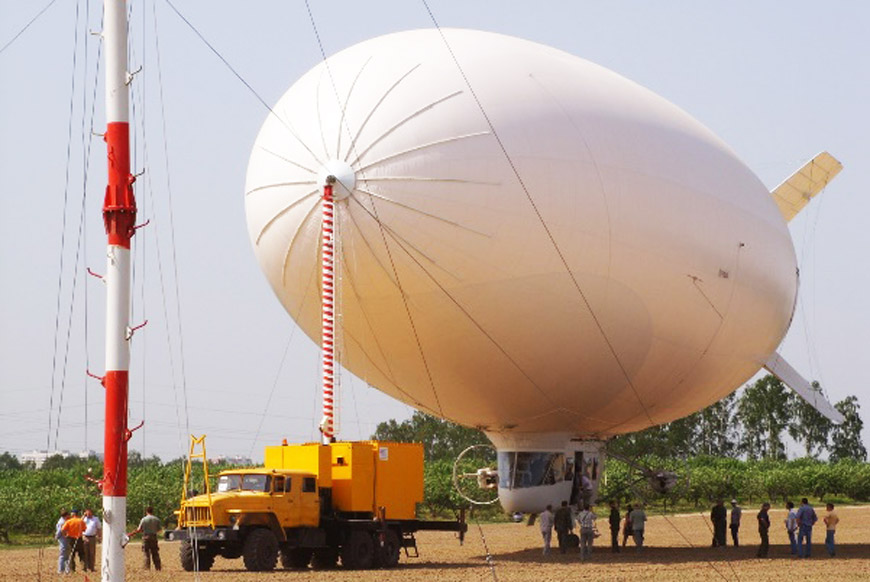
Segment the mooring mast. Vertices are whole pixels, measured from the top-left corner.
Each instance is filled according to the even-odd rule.
[[[128,428],[128,376],[130,355],[129,342],[131,331],[129,326],[131,271],[130,244],[135,230],[136,206],[132,185],[135,179],[130,170],[129,105],[127,59],[127,13],[125,0],[104,0],[104,26],[102,34],[105,57],[106,117],[107,124],[105,136],[108,158],[108,182],[103,208],[103,217],[108,240],[106,273],[103,277],[107,290],[105,375],[103,379],[106,395],[104,445],[104,473],[102,481],[103,509],[103,539],[101,568],[102,582],[121,582],[125,579],[124,544],[127,515],[126,507],[127,485],[127,443],[131,434]]]

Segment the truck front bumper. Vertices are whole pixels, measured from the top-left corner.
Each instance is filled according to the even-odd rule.
[[[197,527],[193,528],[169,530],[164,532],[164,537],[166,541],[182,541],[193,540],[205,542],[217,542],[234,541],[239,539],[239,532],[230,528],[210,528]]]

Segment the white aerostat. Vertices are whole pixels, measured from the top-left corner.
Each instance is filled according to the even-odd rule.
[[[493,33],[454,29],[409,31],[380,37],[348,48],[312,69],[290,88],[268,117],[253,147],[246,184],[247,222],[257,258],[279,300],[313,341],[320,341],[320,199],[325,175],[337,177],[336,226],[340,243],[338,312],[344,367],[382,391],[421,410],[485,431],[499,451],[499,491],[505,510],[533,511],[576,494],[582,471],[597,482],[602,440],[680,418],[719,400],[766,366],[832,418],[838,415],[776,352],[794,313],[799,275],[787,221],[841,169],[838,161],[822,153],[772,194],[718,137],[675,105],[613,72],[553,48]]]

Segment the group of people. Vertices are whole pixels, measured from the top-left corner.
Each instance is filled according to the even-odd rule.
[[[540,528],[544,543],[543,554],[548,555],[551,550],[552,532],[556,531],[559,550],[564,555],[570,546],[579,545],[581,558],[585,560],[591,555],[594,539],[600,535],[595,522],[598,517],[588,503],[584,503],[581,510],[575,515],[567,501],[563,501],[560,507],[554,512],[551,504],[540,515]],[[645,525],[647,518],[642,505],[635,507],[629,506],[623,523],[617,503],[613,500],[610,504],[610,514],[609,518],[612,552],[620,552],[619,537],[620,527],[624,524],[623,548],[630,534],[639,550],[643,547]],[[579,531],[579,536],[573,533],[576,527]]]
[[[551,550],[552,533],[555,529],[560,553],[564,554],[569,547],[579,545],[581,558],[586,560],[591,554],[594,539],[600,535],[595,524],[597,517],[587,502],[576,515],[564,500],[555,512],[550,504],[540,515],[540,528],[543,539],[543,554],[548,555]],[[647,517],[642,504],[628,505],[623,519],[617,502],[611,500],[609,520],[612,552],[620,552],[619,535],[622,528],[622,547],[626,546],[628,539],[632,537],[638,552],[643,548],[645,526]],[[792,502],[785,504],[788,511],[785,524],[791,547],[791,554],[800,558],[807,558],[811,556],[812,529],[818,520],[816,512],[804,497],[796,511]],[[730,528],[733,547],[739,547],[742,510],[735,499],[731,499],[730,520],[723,500],[719,500],[712,509],[710,516],[713,527],[713,547],[726,547],[726,532]],[[760,544],[756,555],[760,558],[766,558],[769,552],[770,504],[764,503],[757,515]],[[826,529],[825,546],[830,557],[836,556],[835,535],[839,519],[832,503],[827,503],[827,512],[823,519]],[[574,529],[579,529],[579,536],[574,534]]]
[[[811,556],[812,529],[818,520],[815,510],[809,503],[807,498],[803,498],[799,507],[796,511],[792,501],[786,502],[787,516],[784,522],[790,544],[791,554],[800,558],[806,558]],[[713,547],[724,547],[726,543],[726,526],[728,522],[727,511],[721,499],[712,509],[710,517],[713,525]],[[769,549],[769,532],[771,525],[769,514],[770,503],[763,503],[757,517],[760,544],[756,555],[760,558],[768,557]],[[836,556],[835,535],[839,519],[834,509],[834,503],[827,503],[824,521],[826,528],[826,549],[831,557]],[[739,532],[743,510],[737,503],[736,499],[731,499],[732,508],[730,519],[732,542],[735,547],[739,547]]]
[[[59,542],[58,573],[75,573],[77,557],[83,571],[95,572],[96,554],[96,546],[102,539],[102,522],[89,508],[84,510],[83,515],[79,517],[80,512],[76,508],[70,511],[62,510],[55,529],[55,537]],[[152,507],[146,507],[146,514],[141,520],[138,528],[127,534],[128,538],[142,532],[143,540],[144,568],[149,569],[153,560],[155,570],[161,570],[161,564],[157,539],[162,526],[160,519],[153,515]]]
[[[100,519],[95,516],[89,507],[80,518],[78,510],[74,509],[70,511],[62,510],[55,529],[55,537],[59,543],[58,572],[63,573],[75,572],[77,556],[84,571],[95,572],[96,545],[101,540],[102,526]]]

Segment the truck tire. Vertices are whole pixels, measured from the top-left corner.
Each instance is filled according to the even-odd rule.
[[[198,560],[195,554],[194,544],[189,540],[182,540],[179,550],[182,568],[186,571],[198,571],[202,572],[209,571],[213,565],[215,559],[215,555],[207,549],[202,547],[198,548]]]
[[[400,547],[398,535],[392,530],[384,531],[382,539],[379,533],[375,533],[375,538],[379,543],[376,544],[376,566],[384,568],[392,568],[398,565],[400,557]]]
[[[374,541],[371,535],[367,532],[358,530],[350,532],[341,550],[341,560],[344,568],[353,569],[367,569],[372,567],[374,559],[375,547]]]
[[[274,569],[278,558],[278,542],[274,534],[270,530],[263,528],[257,528],[249,533],[244,543],[243,558],[246,569],[250,571],[270,571]]]
[[[314,551],[311,561],[311,565],[313,569],[320,570],[334,569],[336,567],[338,560],[338,552],[334,549],[328,548],[330,549],[319,549]]]
[[[282,548],[280,554],[281,563],[283,568],[288,569],[303,569],[307,568],[312,558],[313,550],[308,548],[289,548],[291,549]]]

